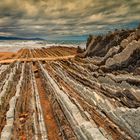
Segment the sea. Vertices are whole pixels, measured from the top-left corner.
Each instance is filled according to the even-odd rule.
[[[0,52],[15,52],[19,50],[19,49],[26,48],[32,49],[33,48],[40,48],[45,47],[45,48],[57,46],[75,47],[80,46],[81,48],[85,48],[86,44],[86,41],[80,40],[63,40],[65,41],[59,40],[53,40],[49,41],[43,40],[0,40]]]

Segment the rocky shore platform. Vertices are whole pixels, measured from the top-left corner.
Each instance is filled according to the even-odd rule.
[[[87,41],[87,45],[85,50],[80,48],[57,47],[34,49],[22,49],[17,52],[11,54],[4,53],[0,53],[0,136],[0,140],[80,140],[140,140],[140,29],[139,28],[132,30],[117,30],[106,35],[102,36],[90,36]]]

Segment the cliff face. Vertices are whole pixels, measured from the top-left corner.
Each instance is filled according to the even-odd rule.
[[[102,67],[109,69],[115,70],[119,69],[123,69],[124,67],[129,71],[135,70],[140,64],[140,59],[139,55],[140,49],[140,28],[138,27],[137,29],[133,30],[122,30],[120,31],[116,30],[113,32],[108,33],[107,35],[94,37],[90,36],[90,37],[87,41],[87,46],[85,52],[80,56],[87,57],[91,57],[95,60],[96,59],[97,64]]]

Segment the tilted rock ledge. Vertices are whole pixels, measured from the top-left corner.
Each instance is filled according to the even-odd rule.
[[[74,48],[62,47],[58,47],[30,49],[22,49],[13,55],[9,56],[5,61],[1,57],[0,74],[0,139],[3,140],[21,140],[19,139],[26,140],[52,140],[56,139],[61,140],[68,140],[140,140],[140,54],[140,41],[139,28],[135,30],[127,30],[115,31],[104,36],[90,37],[87,42],[87,47],[85,51]],[[80,54],[75,54],[77,50]]]

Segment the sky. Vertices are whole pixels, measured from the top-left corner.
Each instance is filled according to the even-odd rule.
[[[89,34],[102,34],[115,29],[129,28],[133,28],[137,26],[140,22],[140,0],[0,0],[0,36],[8,36],[25,37],[29,38],[33,37],[37,37],[47,39],[83,39]]]

